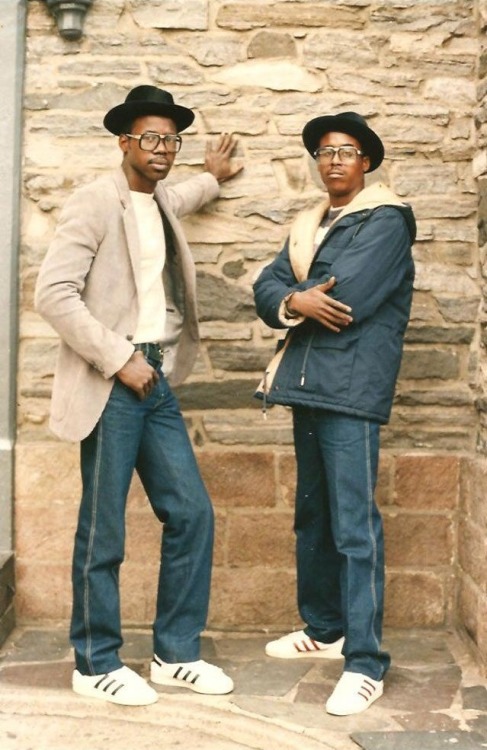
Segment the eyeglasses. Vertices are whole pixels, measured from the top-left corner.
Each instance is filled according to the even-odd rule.
[[[182,144],[182,140],[181,136],[172,134],[161,135],[154,132],[146,132],[140,135],[124,134],[128,137],[139,141],[139,146],[141,150],[151,152],[157,148],[162,141],[167,152],[170,153],[178,153]]]
[[[356,161],[357,157],[363,155],[363,152],[355,147],[351,146],[342,146],[338,147],[326,146],[325,147],[319,148],[314,152],[314,158],[320,163],[324,165],[328,164],[332,162],[336,154],[338,154],[339,160],[343,163],[347,164]]]

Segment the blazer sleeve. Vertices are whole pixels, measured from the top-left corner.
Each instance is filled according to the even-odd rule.
[[[219,196],[220,192],[219,184],[215,177],[209,172],[204,172],[200,174],[176,184],[166,186],[160,185],[156,188],[156,192],[163,191],[163,199],[176,217],[181,217],[197,211],[207,203],[213,200]]]
[[[89,272],[105,232],[105,218],[108,198],[106,194],[83,188],[74,193],[67,201],[61,213],[55,234],[37,278],[35,293],[35,308],[44,319],[48,321],[64,342],[87,361],[107,379],[111,377],[127,362],[134,350],[133,345],[123,336],[113,331],[94,317],[83,300],[83,293]]]

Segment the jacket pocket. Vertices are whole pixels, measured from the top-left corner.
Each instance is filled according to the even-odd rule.
[[[354,381],[354,391],[357,402],[369,405],[376,413],[387,413],[390,409],[394,392],[395,384],[401,361],[403,337],[401,332],[389,326],[377,324],[368,327],[360,341],[355,362]]]
[[[356,350],[357,336],[353,335],[331,334],[326,336],[316,333],[306,339],[290,346],[277,372],[274,386],[275,390],[287,390],[297,392],[329,402],[341,401],[346,398],[349,392]]]

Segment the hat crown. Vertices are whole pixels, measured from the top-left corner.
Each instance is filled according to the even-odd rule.
[[[172,95],[168,92],[151,85],[140,85],[131,90],[128,94],[125,100],[126,103],[130,103],[135,102],[173,105],[174,101]]]
[[[118,135],[122,134],[127,124],[138,117],[153,115],[172,119],[179,132],[190,126],[194,120],[194,113],[187,107],[175,104],[173,97],[169,92],[152,85],[145,85],[136,86],[128,93],[124,102],[112,108],[104,117],[104,126],[112,133]]]
[[[338,113],[337,117],[348,120],[364,127],[367,127],[367,123],[364,117],[357,113],[352,111],[348,112]]]

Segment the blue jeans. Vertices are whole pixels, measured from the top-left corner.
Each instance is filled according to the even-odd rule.
[[[119,587],[119,569],[124,557],[126,500],[134,468],[139,475],[155,515],[164,526],[155,618],[153,629],[155,653],[166,662],[193,661],[200,658],[200,634],[206,624],[209,596],[213,541],[213,510],[199,471],[179,406],[159,368],[160,381],[146,400],[140,401],[133,392],[116,379],[109,400],[95,429],[81,444],[81,468],[83,489],[73,555],[73,609],[70,635],[74,649],[77,669],[83,674],[99,674],[122,667],[118,652],[122,644]]]
[[[344,635],[345,670],[365,674],[375,680],[381,680],[390,663],[389,655],[381,650],[384,588],[384,552],[382,520],[374,499],[378,462],[380,428],[378,423],[347,415],[313,408],[295,407],[293,411],[295,447],[298,471],[295,524],[297,550],[298,604],[307,635],[321,642],[329,643]]]

